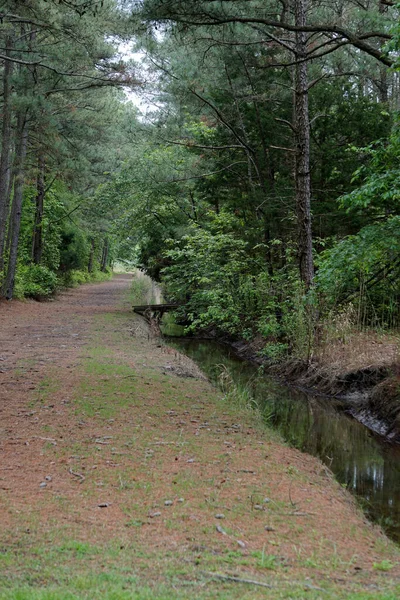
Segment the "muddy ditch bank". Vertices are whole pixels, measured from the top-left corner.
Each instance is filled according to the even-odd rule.
[[[369,429],[393,443],[400,443],[400,363],[382,366],[369,365],[364,367],[339,373],[328,365],[322,365],[316,359],[309,362],[297,359],[292,359],[276,364],[260,356],[259,351],[265,343],[260,340],[248,341],[232,339],[226,336],[219,336],[213,332],[181,339],[215,342],[229,348],[241,359],[262,367],[264,374],[273,377],[283,384],[312,396],[318,396],[331,399],[336,409],[347,413],[360,422]],[[164,335],[166,340],[179,339],[176,335]]]
[[[346,412],[370,429],[392,442],[400,443],[400,364],[396,363],[386,366],[379,366],[369,365],[363,368],[339,373],[328,366],[319,364],[316,360],[308,362],[297,359],[288,360],[278,364],[272,364],[258,355],[259,342],[248,343],[243,341],[233,341],[221,339],[221,343],[228,344],[240,358],[263,366],[265,373],[277,378],[281,383],[300,390],[310,395],[321,396],[334,399],[336,408]]]

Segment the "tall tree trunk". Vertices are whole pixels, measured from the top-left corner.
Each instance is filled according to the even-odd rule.
[[[44,208],[45,186],[45,168],[46,168],[44,155],[42,150],[40,150],[38,160],[37,191],[35,201],[35,216],[33,233],[32,254],[32,261],[36,264],[40,264],[43,250],[43,216]]]
[[[94,260],[95,244],[95,240],[93,236],[91,239],[91,245],[89,257],[88,266],[88,272],[91,273],[93,272]]]
[[[0,167],[0,271],[4,269],[4,250],[7,226],[11,189],[10,183],[11,177],[11,139],[12,141],[11,130],[12,111],[11,102],[11,79],[13,71],[13,63],[7,59],[5,62],[3,76],[3,86],[2,137]],[[6,37],[6,56],[10,55],[10,50],[12,43],[12,37]]]
[[[389,92],[388,71],[387,67],[381,64],[379,68],[380,72],[380,78],[378,86],[379,94],[379,101],[383,103],[388,103],[389,97]],[[382,0],[378,0],[379,4],[378,8],[380,14],[385,14],[388,10],[388,6],[383,3]],[[383,50],[385,43],[382,41],[379,47]]]
[[[27,111],[20,111],[18,115],[16,133],[17,137],[14,167],[14,187],[13,200],[11,212],[10,231],[10,250],[6,276],[3,285],[2,294],[7,300],[11,300],[13,296],[17,261],[18,245],[21,220],[24,180],[24,170],[27,147],[28,136],[27,115]]]
[[[307,48],[306,43],[306,33],[297,30],[295,38],[296,44],[295,90],[294,115],[296,138],[295,184],[296,188],[296,207],[298,226],[298,252],[300,275],[307,289],[312,285],[314,274],[314,268],[312,250],[311,205],[310,153],[310,129],[308,99],[308,79],[306,55]],[[295,0],[295,26],[302,27],[306,25],[307,0]]]
[[[101,271],[104,272],[106,271],[108,258],[109,248],[109,243],[108,238],[105,238],[103,247],[101,263]]]

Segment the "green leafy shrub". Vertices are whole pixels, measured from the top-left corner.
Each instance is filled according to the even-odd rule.
[[[273,362],[277,362],[285,358],[288,354],[289,346],[287,343],[277,342],[268,342],[260,353],[261,356],[267,358]]]
[[[260,259],[256,248],[249,248],[249,244],[237,237],[235,230],[230,230],[229,216],[218,215],[210,225],[210,230],[194,227],[191,234],[183,237],[177,242],[171,240],[171,248],[164,253],[169,263],[162,272],[167,298],[184,305],[176,313],[187,325],[187,330],[193,332],[210,328],[222,333],[250,340],[257,336],[264,338],[266,344],[264,356],[276,360],[290,353],[302,358],[310,358],[314,337],[313,313],[316,300],[313,294],[306,294],[299,280],[295,263],[289,258],[285,267],[273,275],[267,272],[264,258]]]
[[[56,274],[47,267],[40,265],[31,264],[26,266],[21,266],[18,271],[17,278],[17,297],[30,297],[35,298],[48,297],[54,293],[58,284],[58,279]]]
[[[93,282],[99,282],[107,280],[112,277],[112,273],[111,269],[108,269],[104,272],[96,270],[90,273],[88,271],[82,270],[72,269],[60,275],[60,282],[63,287],[71,287],[73,288],[86,283]]]
[[[319,268],[316,280],[317,289],[324,295],[329,308],[352,303],[356,307],[358,326],[396,327],[400,320],[399,302],[400,296],[400,213],[399,209],[400,189],[400,171],[399,167],[400,145],[400,124],[397,123],[388,142],[378,142],[366,148],[353,148],[367,160],[356,171],[353,178],[359,185],[356,189],[340,198],[340,206],[350,215],[368,218],[369,223],[356,234],[340,240],[331,248],[321,254],[318,261]]]
[[[92,282],[100,282],[105,281],[111,279],[113,275],[113,270],[110,268],[108,268],[104,271],[96,270],[90,273],[90,277],[89,281]]]
[[[351,302],[355,305],[358,315],[358,325],[370,325],[387,327],[394,326],[399,323],[400,273],[400,216],[393,216],[384,221],[365,227],[355,236],[350,236],[336,244],[333,248],[322,253],[319,262],[319,269],[316,281],[319,292],[324,294],[330,306],[335,306]]]
[[[216,327],[225,332],[236,334],[243,328],[245,305],[239,301],[239,297],[245,296],[248,302],[252,301],[248,286],[245,286],[245,273],[250,270],[245,250],[247,243],[222,229],[227,224],[216,218],[212,231],[193,227],[193,233],[185,236],[178,242],[171,242],[172,248],[164,253],[169,262],[169,266],[163,269],[163,279],[168,297],[176,302],[185,304],[186,317],[190,324],[189,329],[193,331],[210,327]]]
[[[72,269],[61,274],[60,277],[61,283],[63,287],[76,287],[79,285],[86,283],[90,280],[90,275],[87,271]]]
[[[88,265],[89,251],[89,243],[85,234],[79,229],[73,225],[69,224],[64,226],[64,228],[61,233],[60,252],[60,270],[64,272],[73,271],[84,271]]]

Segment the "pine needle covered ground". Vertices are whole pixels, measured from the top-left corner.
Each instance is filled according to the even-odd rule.
[[[399,550],[376,527],[368,524],[354,502],[318,460],[286,446],[273,432],[262,427],[255,413],[226,402],[189,360],[150,336],[142,320],[131,312],[128,292],[132,277],[124,275],[102,284],[88,285],[66,293],[54,302],[1,304],[0,311],[1,360],[0,453],[0,599],[58,600],[83,599],[195,599],[320,598],[394,599],[400,596]]]

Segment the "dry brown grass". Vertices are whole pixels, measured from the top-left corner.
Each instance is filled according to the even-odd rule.
[[[356,318],[351,307],[347,309],[339,314],[333,315],[331,319],[325,324],[321,339],[314,356],[321,365],[330,368],[334,374],[341,374],[371,367],[391,366],[400,362],[400,331],[387,332],[365,329],[361,330],[355,326]]]

